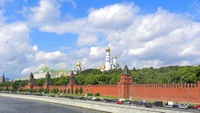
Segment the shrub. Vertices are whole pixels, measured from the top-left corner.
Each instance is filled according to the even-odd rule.
[[[91,93],[87,93],[87,96],[93,96],[93,94]]]
[[[71,90],[72,95],[74,92],[73,87]]]
[[[78,94],[79,91],[77,87],[75,90],[75,94]]]
[[[66,89],[64,89],[64,94],[66,94]]]
[[[79,92],[81,95],[83,92],[83,91],[82,87],[80,87]]]
[[[70,94],[70,90],[69,88],[67,93]]]
[[[100,96],[100,93],[95,93],[94,96]]]

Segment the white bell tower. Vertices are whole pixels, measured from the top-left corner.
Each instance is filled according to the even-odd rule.
[[[108,46],[106,49],[106,53],[105,66],[106,67],[105,70],[107,71],[111,69],[110,56],[110,48]]]

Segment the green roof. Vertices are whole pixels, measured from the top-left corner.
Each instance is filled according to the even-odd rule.
[[[123,72],[123,74],[130,75],[130,73],[127,65],[125,65]]]

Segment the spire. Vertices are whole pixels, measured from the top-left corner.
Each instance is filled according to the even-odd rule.
[[[123,74],[128,75],[130,75],[130,73],[127,65],[125,65],[123,72]]]
[[[31,72],[30,76],[29,77],[29,81],[30,85],[35,85],[35,82],[33,73]]]
[[[30,77],[34,77],[33,73],[31,71]]]
[[[46,73],[45,84],[50,85],[52,84],[51,78],[51,74],[48,72]]]
[[[5,82],[5,77],[3,72],[2,82]]]

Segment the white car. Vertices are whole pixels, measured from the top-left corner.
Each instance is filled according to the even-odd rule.
[[[183,109],[187,109],[189,107],[185,104],[180,104],[179,103],[178,108]]]

